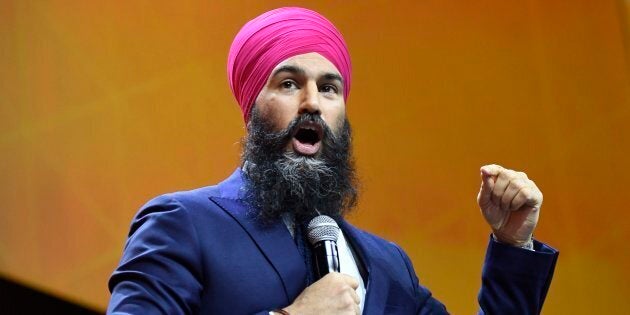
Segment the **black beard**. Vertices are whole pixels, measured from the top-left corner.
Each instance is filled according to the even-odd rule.
[[[349,122],[345,119],[338,135],[334,134],[319,115],[311,114],[303,114],[297,117],[283,130],[275,133],[271,123],[263,118],[254,107],[249,123],[242,156],[242,162],[244,166],[244,175],[248,179],[246,200],[261,223],[268,224],[275,222],[285,214],[289,214],[299,223],[304,223],[320,213],[338,220],[351,211],[356,204],[358,195],[357,183],[351,149],[351,130]],[[285,150],[298,126],[307,120],[319,124],[323,130],[320,153],[315,156],[305,156]]]

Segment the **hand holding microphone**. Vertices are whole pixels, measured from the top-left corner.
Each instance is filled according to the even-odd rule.
[[[283,309],[290,314],[351,314],[360,314],[360,300],[355,290],[359,284],[355,278],[341,273],[334,272],[328,274],[305,289],[295,300],[293,304]]]

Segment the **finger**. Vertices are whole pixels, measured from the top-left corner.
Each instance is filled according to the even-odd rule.
[[[527,190],[531,188],[528,187],[523,187],[516,195],[512,200],[510,206],[510,211],[516,211],[523,207],[526,203],[528,199],[528,194]]]
[[[511,210],[511,204],[513,200],[519,191],[528,184],[525,179],[521,178],[513,178],[510,182],[503,195],[501,198],[500,206],[502,210],[507,211]]]
[[[478,196],[478,203],[481,205],[487,204],[491,200],[491,196],[493,188],[494,188],[495,180],[492,175],[484,175],[482,171],[481,176],[481,187]]]
[[[491,164],[489,165],[485,165],[480,168],[481,173],[485,175],[492,176],[498,176],[500,172],[504,169],[502,166],[495,164]]]
[[[534,197],[534,198],[529,205],[535,207],[539,207],[542,205],[543,199],[543,195],[539,188],[537,186],[534,181],[529,180],[532,190]]]
[[[525,192],[526,196],[526,200],[525,204],[526,206],[535,207],[540,207],[542,203],[543,198],[542,193],[536,186],[532,181],[531,185],[527,186],[528,190],[526,191]]]
[[[535,186],[529,185],[530,186],[523,187],[518,193],[515,197],[510,206],[510,211],[516,211],[520,209],[524,206],[539,208],[542,203],[542,194]]]
[[[359,305],[360,303],[360,299],[358,295],[354,289],[350,291],[350,294],[355,304]]]
[[[510,182],[511,178],[511,173],[512,171],[508,170],[504,170],[499,173],[493,189],[491,199],[493,204],[500,205],[501,200]]]
[[[358,280],[355,278],[351,276],[344,274],[340,274],[342,277],[343,281],[347,284],[354,290],[355,290],[358,288],[359,284]]]
[[[479,194],[477,199],[480,206],[486,205],[491,202],[492,192],[494,188],[497,178],[503,167],[495,164],[485,165],[480,168],[480,173],[482,182]]]

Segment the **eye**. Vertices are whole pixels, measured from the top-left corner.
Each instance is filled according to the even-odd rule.
[[[324,84],[320,89],[320,91],[326,93],[330,93],[337,94],[339,90],[335,85],[329,84]]]
[[[297,88],[297,84],[292,80],[284,80],[286,81],[282,81],[281,84],[280,84],[283,89],[295,89]]]

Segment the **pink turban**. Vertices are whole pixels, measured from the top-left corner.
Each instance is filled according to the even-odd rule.
[[[351,78],[351,65],[347,47],[341,34],[330,21],[316,12],[307,9],[295,7],[285,7],[266,12],[245,24],[236,36],[230,48],[227,67],[229,81],[231,89],[242,111],[245,122],[249,120],[250,111],[258,95],[266,83],[271,72],[280,62],[297,55],[314,52],[320,54],[332,63],[340,73],[344,81],[343,95],[346,101],[349,93]]]

